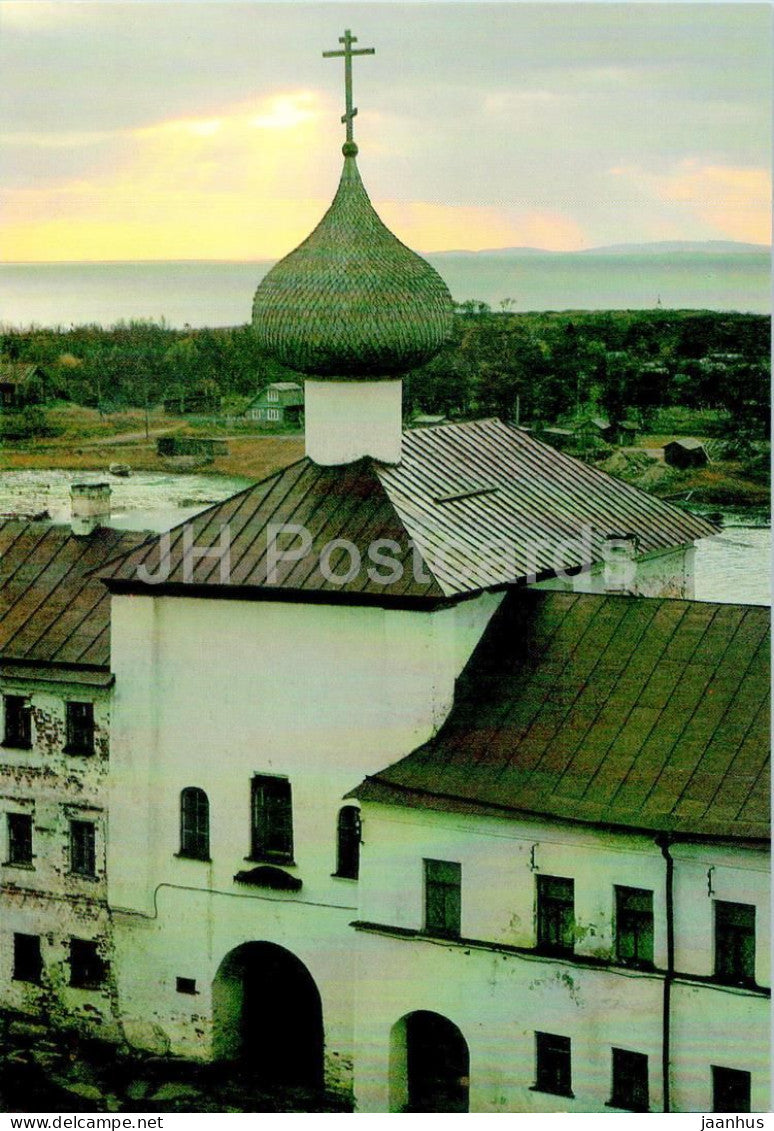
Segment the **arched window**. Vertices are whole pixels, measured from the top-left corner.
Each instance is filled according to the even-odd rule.
[[[181,791],[180,806],[180,856],[204,860],[209,859],[209,803],[206,793],[198,787],[187,787]]]
[[[355,806],[343,806],[339,812],[337,824],[337,865],[336,876],[353,879],[358,879],[361,832],[360,810]]]

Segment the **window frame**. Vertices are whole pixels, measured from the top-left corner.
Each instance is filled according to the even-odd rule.
[[[3,693],[3,737],[2,746],[9,749],[28,750],[32,748],[32,709],[31,702],[28,696]]]
[[[634,1112],[649,1112],[650,1106],[649,1058],[646,1054],[614,1047],[611,1050],[611,1098],[608,1105],[622,1110]],[[643,1090],[643,1078],[639,1070],[644,1066],[644,1102],[637,1098],[636,1093],[637,1089]]]
[[[210,810],[208,794],[200,787],[188,786],[181,790],[179,801],[179,816],[180,820],[178,857],[203,861],[210,861]],[[189,809],[189,805],[193,807],[193,813]]]
[[[572,1052],[571,1039],[566,1036],[538,1031],[535,1031],[535,1083],[532,1090],[570,1098],[574,1098],[572,1087]],[[550,1058],[555,1058],[553,1064],[549,1064]]]
[[[255,774],[251,779],[250,804],[250,861],[294,864],[293,807],[291,781],[286,777],[277,775]],[[262,794],[259,814],[258,793]]]
[[[756,905],[716,899],[714,903],[714,976],[717,981],[728,985],[755,986],[757,912]],[[738,913],[743,910],[751,912],[751,924],[743,925],[731,922],[732,908]],[[749,949],[749,953],[745,954],[745,943]]]
[[[95,754],[95,730],[94,703],[90,701],[74,700],[65,700],[65,720],[66,740],[64,750],[66,754],[88,756]],[[78,714],[82,709],[84,718],[78,719]]]
[[[92,820],[76,818],[71,818],[69,824],[69,873],[85,878],[93,879],[97,878],[96,839],[96,822]],[[78,841],[82,831],[85,838],[83,844]],[[76,863],[80,864],[82,859],[82,866],[76,867]],[[88,834],[84,830],[90,830]]]
[[[536,923],[537,949],[546,954],[569,955],[574,953],[575,937],[574,890],[574,878],[537,874],[536,876]],[[558,885],[566,885],[569,889],[569,898],[559,896]],[[549,885],[554,885],[555,891],[549,892]]]
[[[14,932],[13,939],[13,957],[12,980],[30,984],[40,985],[42,981],[43,967],[41,944],[41,936],[18,932]],[[25,940],[25,946],[34,941],[36,945],[34,955],[22,955],[22,949],[21,940]]]
[[[652,969],[654,965],[654,932],[653,891],[649,889],[642,889],[621,885],[614,885],[615,903],[615,943],[616,959],[619,964],[634,968],[645,969]],[[649,908],[645,910],[639,907],[633,906],[634,902],[643,897],[648,897]],[[631,954],[622,953],[622,943],[627,938],[631,939]]]
[[[33,835],[34,831],[32,814],[15,811],[6,812],[7,850],[5,864],[12,866],[30,868],[34,867]],[[14,831],[14,825],[23,825],[25,832],[20,838]],[[26,851],[19,855],[17,851],[20,842]]]
[[[98,989],[102,987],[105,981],[107,973],[107,964],[99,953],[99,945],[97,940],[89,940],[76,937],[70,937],[69,958],[70,971],[69,986],[74,988],[85,989]],[[76,959],[79,949],[81,953]]]
[[[712,1081],[712,1113],[751,1113],[751,1073],[746,1070],[734,1069],[723,1066],[711,1065]],[[743,1085],[746,1093],[746,1102],[744,1106],[725,1104],[720,1096],[721,1086],[721,1073],[726,1075],[726,1091],[732,1090],[728,1086],[733,1083],[729,1078],[736,1077],[738,1083],[740,1078],[744,1077]]]
[[[442,860],[435,858],[423,858],[424,891],[423,896],[423,932],[434,937],[449,938],[459,938],[461,934],[462,911],[461,902],[462,887],[461,864],[457,861]],[[445,870],[446,876],[441,875]]]
[[[340,878],[355,880],[359,879],[360,850],[362,831],[362,821],[359,807],[354,805],[345,805],[340,808],[337,815],[336,836],[336,869],[334,876]],[[346,825],[346,821],[351,821],[351,826]]]

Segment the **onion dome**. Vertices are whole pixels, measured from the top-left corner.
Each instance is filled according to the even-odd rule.
[[[348,140],[343,147],[345,160],[339,187],[328,212],[304,242],[271,269],[257,288],[253,305],[253,325],[262,345],[278,361],[296,371],[316,377],[357,380],[396,376],[427,361],[438,352],[451,331],[453,304],[448,290],[440,276],[427,262],[400,242],[380,220],[365,191],[356,163],[357,145]]]

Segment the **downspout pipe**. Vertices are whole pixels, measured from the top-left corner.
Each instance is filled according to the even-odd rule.
[[[667,964],[663,982],[662,1039],[663,1111],[668,1114],[671,1110],[670,1080],[671,1046],[671,990],[674,977],[674,861],[670,851],[671,837],[667,834],[662,834],[655,840],[664,858],[666,867],[665,878],[666,929],[667,937]]]

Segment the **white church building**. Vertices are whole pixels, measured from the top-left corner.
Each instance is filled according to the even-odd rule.
[[[75,490],[73,527],[10,519],[0,523],[0,687],[4,709],[0,767],[0,1008],[159,1054],[240,1061],[260,1078],[352,1093],[357,1111],[752,1111],[768,1109],[768,609],[693,600],[693,545],[715,527],[493,419],[402,432],[401,375],[436,354],[449,331],[453,303],[439,275],[391,234],[373,210],[358,173],[348,84],[344,168],[335,200],[313,233],[263,279],[254,297],[253,324],[266,349],[305,378],[306,457],[160,536],[112,530],[107,493],[96,485]],[[349,66],[353,38],[341,39]]]

